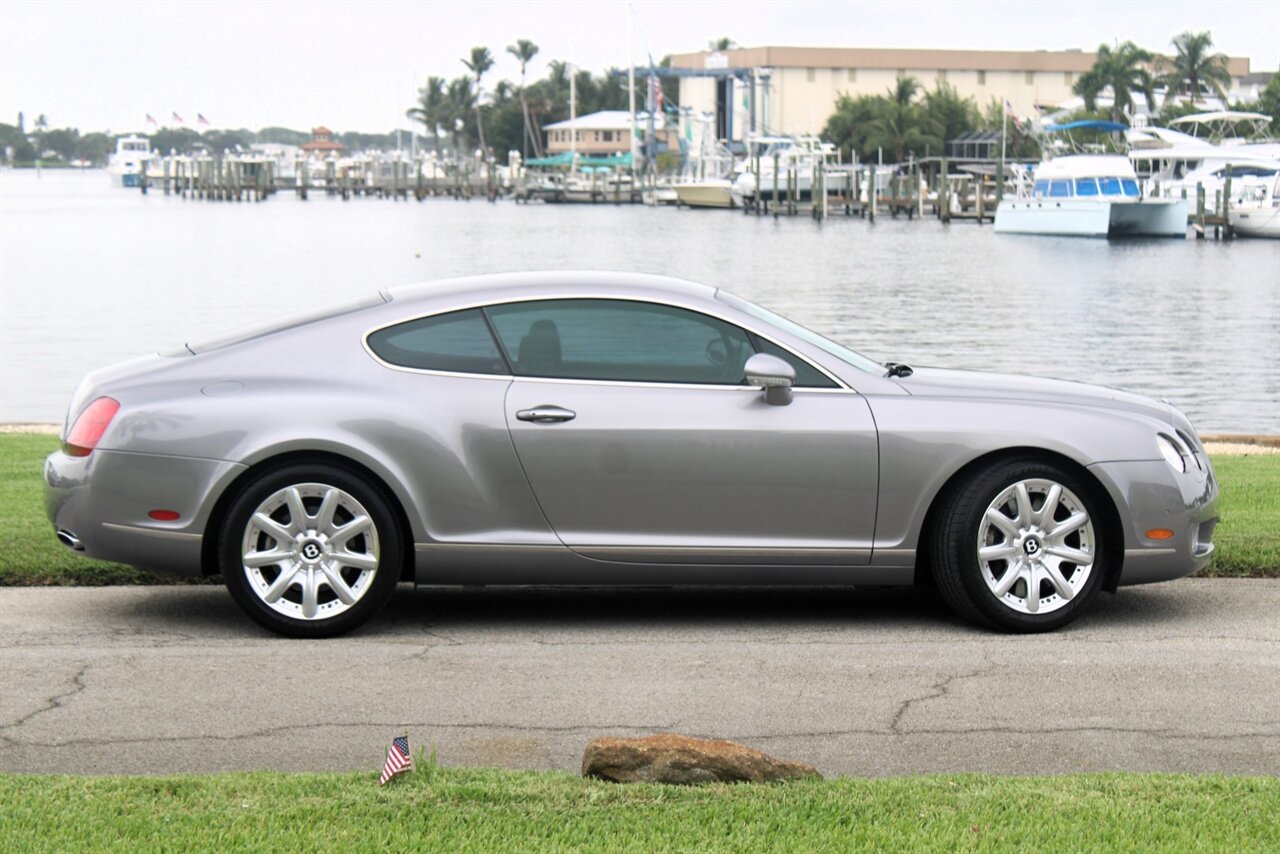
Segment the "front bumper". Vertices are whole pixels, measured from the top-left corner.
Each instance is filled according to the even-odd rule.
[[[1097,463],[1089,467],[1109,491],[1120,513],[1124,532],[1124,560],[1118,585],[1133,585],[1171,580],[1192,574],[1208,564],[1214,550],[1212,536],[1218,521],[1218,483],[1207,458],[1201,453],[1195,461],[1188,460],[1190,472],[1178,473],[1162,460]],[[1148,537],[1147,532],[1157,529],[1173,531],[1173,538],[1160,540]]]
[[[119,562],[158,573],[183,576],[201,576],[203,535],[214,500],[244,467],[227,461],[98,450],[87,457],[71,457],[58,450],[48,456],[44,468],[44,501],[47,514],[64,545],[74,542],[76,550],[95,559]],[[163,522],[152,520],[147,513],[160,509],[178,512],[177,521]]]

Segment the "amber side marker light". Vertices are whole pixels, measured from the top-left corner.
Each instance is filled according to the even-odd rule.
[[[164,509],[156,509],[148,512],[149,518],[159,521],[175,521],[180,518],[180,514],[176,511]]]
[[[88,457],[97,446],[110,423],[120,408],[120,404],[115,399],[108,397],[99,397],[87,406],[76,420],[63,444],[64,453],[73,457]]]
[[[1157,540],[1166,540],[1174,538],[1174,531],[1167,529],[1152,529],[1145,532],[1145,536],[1150,539]]]

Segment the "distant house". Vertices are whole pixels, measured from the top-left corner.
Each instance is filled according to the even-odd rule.
[[[600,111],[546,126],[546,151],[549,156],[570,151],[574,147],[579,154],[585,156],[608,156],[630,152],[631,117],[627,111]],[[666,124],[665,118],[660,116],[655,119],[655,133],[660,149],[676,146],[676,130]],[[646,130],[649,118],[647,113],[639,113],[636,119],[637,125],[642,134]],[[570,134],[576,135],[576,147]]]
[[[326,156],[330,153],[339,153],[345,150],[345,146],[333,140],[333,132],[325,126],[312,128],[312,141],[299,146],[303,151],[309,154],[316,153],[322,156]]]

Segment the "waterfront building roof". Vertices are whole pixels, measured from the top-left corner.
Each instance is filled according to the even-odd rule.
[[[1029,51],[828,47],[765,46],[721,51],[703,51],[672,55],[671,66],[678,68],[702,68],[724,63],[731,68],[818,68],[904,70],[920,69],[966,71],[1032,71],[1084,73],[1092,69],[1097,57],[1096,53],[1073,49],[1061,51],[1036,50]],[[1245,57],[1228,57],[1228,73],[1236,79],[1250,74],[1249,58]],[[708,57],[716,57],[708,64]]]

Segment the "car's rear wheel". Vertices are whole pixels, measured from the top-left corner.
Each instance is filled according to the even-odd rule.
[[[1033,460],[1010,460],[980,471],[953,491],[943,509],[933,541],[934,575],[945,600],[962,616],[1009,631],[1034,632],[1056,629],[1079,616],[1102,585],[1106,572],[1105,515],[1091,485],[1058,466]]]
[[[230,593],[251,618],[272,631],[292,637],[326,637],[344,633],[366,621],[385,605],[398,582],[402,559],[401,533],[394,513],[380,491],[358,474],[332,465],[299,464],[271,471],[250,484],[233,502],[221,532],[220,565]]]

